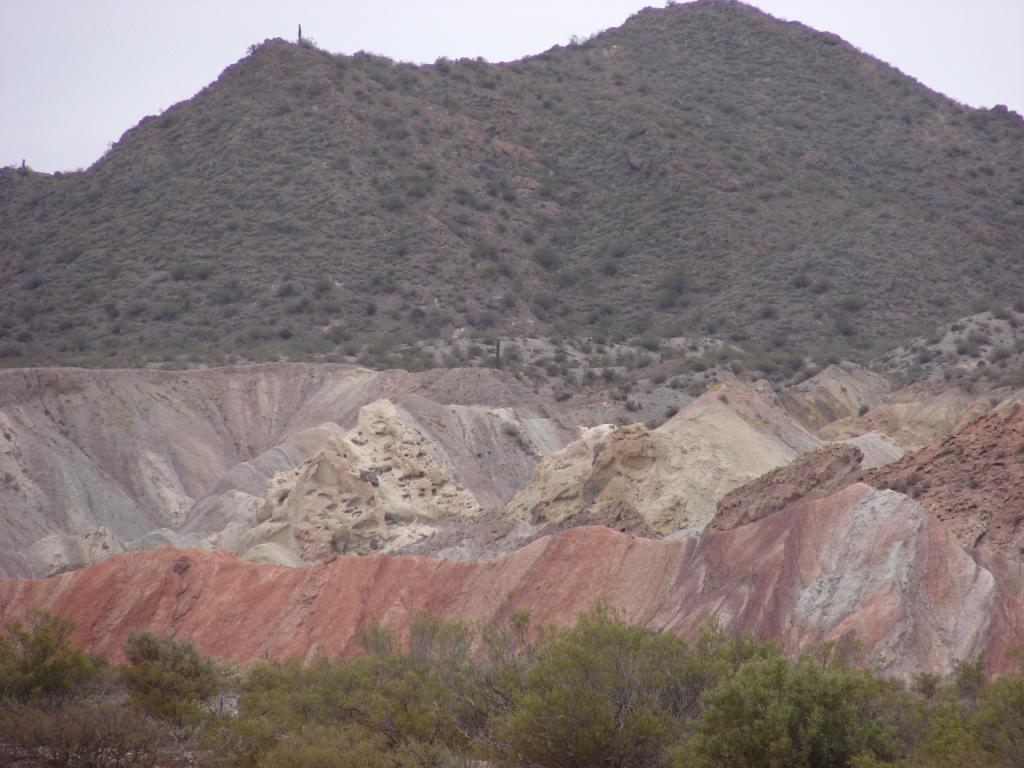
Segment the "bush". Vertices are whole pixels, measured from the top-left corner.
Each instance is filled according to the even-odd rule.
[[[691,678],[682,642],[671,634],[655,634],[624,622],[602,609],[580,617],[574,628],[556,634],[526,673],[525,685],[499,727],[500,739],[516,759],[526,765],[551,767],[613,765],[622,767],[655,765],[680,725],[679,716],[693,700]]]
[[[62,698],[31,693],[27,705],[9,697],[0,707],[0,757],[75,768],[122,768],[183,763],[251,768],[345,768],[352,766],[400,768],[465,768],[482,765],[526,767],[717,768],[764,766],[771,768],[952,768],[961,766],[1020,767],[1024,758],[1024,678],[1015,674],[988,682],[981,660],[960,662],[951,676],[921,675],[912,689],[850,664],[856,644],[826,644],[792,661],[776,648],[744,637],[729,638],[717,627],[706,628],[693,643],[626,623],[606,608],[582,614],[572,628],[534,630],[523,613],[473,631],[466,625],[417,616],[405,638],[375,625],[359,633],[365,654],[352,659],[257,663],[242,678],[237,716],[217,717],[201,709],[220,681],[216,665],[187,644],[145,633],[134,634],[124,646],[129,662],[102,692],[96,683],[77,685]],[[59,667],[57,659],[83,657],[66,642],[70,624],[42,615],[31,626],[3,636],[5,682],[19,665],[39,673]],[[23,690],[43,691],[46,685],[24,685]]]
[[[125,642],[123,650],[128,662],[123,671],[123,678],[132,700],[141,710],[156,718],[168,721],[178,726],[193,725],[201,720],[205,712],[204,706],[220,689],[220,675],[215,664],[201,656],[191,643],[175,641],[168,637],[161,637],[149,632],[134,632]]]
[[[5,635],[0,635],[0,699],[9,699],[23,704],[33,701],[60,699],[85,690],[96,675],[99,664],[72,646],[70,640],[74,624],[64,619],[40,611],[30,617],[27,626],[17,621],[7,626]]]
[[[548,271],[554,271],[560,266],[561,260],[557,253],[551,247],[546,246],[535,249],[533,256],[534,260],[543,268]]]
[[[806,655],[793,664],[781,656],[750,660],[705,696],[705,712],[696,723],[695,751],[707,764],[724,768],[751,768],[769,766],[804,768],[828,768],[851,765],[854,758],[864,756],[888,761],[899,755],[899,742],[891,724],[883,716],[889,687],[871,676],[868,672],[831,664]]]
[[[56,709],[28,707],[0,713],[0,742],[18,747],[50,765],[71,768],[145,768],[159,764],[167,765],[169,735],[165,728],[120,703],[109,701],[78,701]]]

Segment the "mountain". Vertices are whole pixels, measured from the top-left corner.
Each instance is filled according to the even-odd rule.
[[[202,92],[131,129],[89,170],[52,176],[9,169],[0,172],[0,273],[6,300],[0,314],[0,355],[7,365],[59,361],[96,365],[322,357],[387,365],[401,343],[471,334],[615,338],[716,335],[755,351],[780,349],[824,355],[894,345],[968,309],[1013,303],[1024,287],[1024,120],[1003,108],[972,110],[942,96],[832,35],[780,21],[738,2],[704,1],[637,13],[617,29],[516,62],[444,61],[418,67],[363,53],[343,56],[274,39],[256,47]],[[442,356],[419,351],[404,356],[405,367],[435,367]]]

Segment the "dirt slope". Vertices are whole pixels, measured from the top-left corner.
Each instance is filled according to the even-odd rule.
[[[787,389],[781,395],[784,406],[796,419],[810,430],[815,432],[835,421],[854,416],[882,403],[892,387],[888,379],[861,366],[845,362],[831,365],[807,380]]]
[[[850,439],[872,431],[888,436],[904,447],[919,447],[936,439],[948,436],[991,409],[990,395],[970,392],[940,381],[922,381],[896,391],[884,398],[864,413],[840,418],[819,428],[818,435],[826,440]]]
[[[12,619],[38,607],[67,615],[77,623],[76,638],[93,652],[114,656],[130,629],[142,627],[193,639],[203,651],[244,662],[268,656],[350,653],[355,650],[354,631],[374,620],[402,630],[418,610],[449,618],[485,621],[523,608],[538,622],[564,623],[600,599],[612,603],[627,619],[658,629],[690,634],[713,615],[731,631],[749,631],[780,639],[788,650],[852,631],[863,641],[869,659],[886,671],[905,675],[921,670],[946,670],[957,659],[985,648],[995,669],[1003,665],[1002,648],[1022,637],[1021,582],[998,583],[988,571],[975,564],[944,528],[912,501],[899,494],[856,485],[834,496],[804,504],[735,530],[681,539],[654,541],[633,538],[602,528],[578,528],[538,541],[514,553],[488,561],[441,561],[409,556],[341,556],[325,564],[301,568],[253,565],[223,553],[166,549],[131,553],[42,581],[0,581],[0,619]],[[991,609],[997,599],[1014,608],[993,624]]]

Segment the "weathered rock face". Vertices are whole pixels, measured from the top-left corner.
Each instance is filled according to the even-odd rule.
[[[539,461],[530,484],[510,502],[508,509],[511,515],[535,525],[559,524],[583,514],[609,516],[605,510],[617,509],[642,518],[652,530],[664,535],[685,528],[703,528],[714,515],[716,503],[726,492],[822,444],[790,419],[766,387],[735,385],[706,394],[685,407],[654,431],[639,423],[616,429],[608,425],[588,430],[566,448]]]
[[[725,531],[756,521],[775,513],[798,501],[825,496],[851,483],[860,471],[863,453],[853,445],[837,443],[800,456],[790,463],[765,474],[725,495],[718,503],[716,514],[705,530],[712,531]]]
[[[1003,649],[1024,634],[1021,571],[993,573],[976,564],[939,522],[906,496],[857,484],[829,497],[799,504],[735,530],[656,541],[634,538],[603,528],[576,528],[535,542],[511,554],[484,561],[447,561],[407,556],[340,556],[327,563],[298,569],[255,565],[221,552],[166,550],[127,553],[89,567],[40,581],[0,580],[0,619],[9,620],[41,607],[69,617],[77,623],[76,639],[92,651],[114,657],[130,630],[142,627],[193,639],[204,652],[245,662],[268,656],[353,653],[357,628],[374,621],[402,630],[421,609],[448,619],[489,620],[526,609],[537,623],[566,623],[599,600],[617,607],[629,621],[689,636],[712,617],[729,629],[778,639],[788,651],[853,632],[863,643],[868,659],[889,673],[908,675],[921,670],[946,671],[954,660],[987,648],[992,669],[1004,668]],[[995,620],[994,606],[1009,606]]]
[[[391,552],[429,535],[435,526],[449,520],[479,515],[481,508],[474,496],[463,487],[454,485],[430,440],[405,422],[392,402],[380,400],[361,408],[357,425],[349,434],[334,437],[295,469],[276,475],[268,488],[265,502],[257,513],[258,525],[243,535],[237,550],[241,553],[259,545],[273,543],[291,551],[307,562],[319,561],[338,554],[363,554],[374,551]],[[257,551],[264,558],[266,547]]]
[[[447,370],[413,374],[402,371],[378,372],[342,365],[268,364],[179,372],[130,370],[28,369],[0,371],[0,575],[46,575],[128,547],[147,546],[160,542],[235,548],[242,533],[252,527],[273,475],[294,468],[334,437],[354,428],[360,408],[386,397],[430,440],[449,476],[488,508],[502,505],[527,483],[537,454],[558,449],[570,439],[571,431],[546,413],[543,402],[511,375],[487,369]],[[99,535],[106,547],[89,543]]]
[[[1024,561],[1024,420],[1024,403],[1014,402],[996,408],[951,436],[931,444],[897,462],[864,474],[864,481],[876,487],[891,487],[910,494],[944,523],[968,549],[982,548],[988,551],[1003,553]]]

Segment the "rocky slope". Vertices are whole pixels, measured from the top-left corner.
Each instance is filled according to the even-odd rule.
[[[356,427],[362,407],[383,399],[393,404],[397,427],[428,440],[436,463],[483,508],[500,507],[526,484],[537,454],[561,448],[572,432],[546,413],[544,404],[513,377],[485,369],[410,374],[402,371],[376,372],[350,366],[266,365],[181,372],[54,369],[0,371],[0,574],[39,575],[74,566],[130,545],[202,543],[236,549],[241,533],[255,525],[271,480],[277,472],[291,471],[333,439]]]
[[[851,484],[860,472],[864,456],[856,446],[842,443],[836,443],[802,455],[786,465],[766,473],[726,494],[717,504],[715,515],[705,529],[709,531],[725,531],[756,521],[782,510],[795,502],[823,496]]]
[[[984,651],[993,672],[1007,667],[1006,649],[1024,640],[1024,518],[1020,513],[1024,424],[1019,393],[993,409],[991,400],[932,383],[901,390],[845,363],[788,390],[731,380],[682,405],[664,424],[580,424],[586,409],[543,399],[506,372],[478,368],[417,374],[342,366],[268,365],[180,372],[142,371],[23,370],[0,373],[0,467],[8,477],[0,491],[0,524],[10,544],[0,555],[2,576],[40,576],[103,560],[44,580],[0,579],[0,620],[45,607],[79,622],[79,639],[94,651],[113,655],[129,629],[143,627],[194,638],[204,650],[238,659],[355,651],[355,632],[373,620],[401,629],[419,608],[450,618],[488,621],[520,607],[542,622],[566,622],[600,599],[647,626],[689,635],[707,620],[779,640],[790,651],[852,632],[863,643],[872,663],[895,674],[947,670],[954,661]],[[903,440],[958,430],[910,453],[878,427]],[[614,413],[621,401],[593,399],[590,419]],[[985,415],[960,427],[973,411]]]
[[[713,516],[716,503],[728,491],[795,458],[801,452],[819,447],[821,442],[786,417],[768,387],[732,386],[714,390],[689,404],[661,426],[652,430],[640,423],[620,428],[593,428],[560,452],[545,457],[537,464],[531,483],[509,503],[508,514],[534,524],[558,523],[582,513],[615,507],[630,510],[642,517],[653,530],[665,534],[685,528],[702,529]]]
[[[0,373],[0,534],[0,574],[41,576],[130,549],[165,544],[221,548],[261,561],[292,564],[323,559],[338,552],[401,551],[474,558],[511,550],[542,535],[576,525],[601,524],[653,536],[706,525],[725,493],[824,444],[809,430],[829,415],[844,415],[862,406],[860,395],[842,406],[824,404],[824,391],[868,381],[875,405],[865,416],[846,416],[817,430],[822,437],[833,433],[861,451],[863,469],[898,459],[903,448],[872,428],[883,427],[899,437],[949,429],[951,411],[960,418],[989,404],[978,396],[931,392],[924,408],[904,391],[887,394],[870,373],[854,366],[832,367],[799,386],[776,394],[766,384],[721,383],[698,399],[658,385],[621,398],[615,390],[561,402],[537,394],[512,374],[481,367],[413,374],[400,371],[375,372],[357,367],[278,364],[177,372],[153,371],[11,370]],[[676,414],[659,426],[630,422],[643,402]]]
[[[934,442],[894,463],[868,472],[862,479],[873,486],[894,488],[913,496],[920,504],[943,521],[966,549],[1005,553],[1024,562],[1024,547],[1024,404],[1018,401],[1001,405],[947,438]]]
[[[456,486],[430,440],[404,422],[392,402],[380,399],[360,409],[358,425],[345,436],[335,436],[294,470],[276,475],[267,490],[266,500],[257,513],[259,524],[244,534],[239,549],[247,554],[255,548],[282,548],[308,562],[323,560],[335,554],[395,551],[431,534],[433,527],[445,522],[480,515],[480,502],[464,486]]]
[[[992,670],[1005,667],[1004,648],[1022,638],[1021,575],[994,574],[974,562],[940,523],[907,496],[858,484],[826,498],[805,502],[735,530],[659,541],[634,538],[602,528],[578,528],[536,541],[514,553],[483,561],[454,561],[405,556],[341,556],[321,565],[293,569],[247,563],[224,553],[164,549],[125,554],[74,572],[39,581],[0,580],[0,619],[12,619],[40,607],[71,617],[77,623],[76,638],[92,651],[115,657],[129,630],[142,627],[193,639],[204,652],[239,660],[356,652],[356,629],[376,620],[402,631],[419,610],[455,620],[486,621],[526,609],[537,623],[565,623],[597,601],[607,601],[632,622],[689,636],[713,617],[727,629],[776,638],[789,650],[850,634],[860,639],[870,662],[893,674],[948,670],[953,661],[985,649]],[[992,611],[996,603],[1010,610]]]

